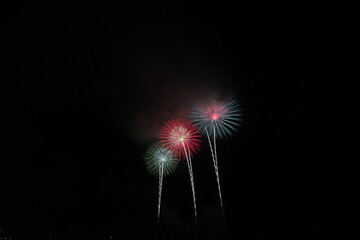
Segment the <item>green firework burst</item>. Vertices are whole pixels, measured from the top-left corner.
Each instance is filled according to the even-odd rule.
[[[163,176],[165,176],[169,175],[174,172],[178,165],[178,159],[172,151],[164,147],[159,143],[152,144],[154,145],[149,146],[144,156],[145,160],[146,167],[149,173],[153,175],[157,176],[162,172]]]

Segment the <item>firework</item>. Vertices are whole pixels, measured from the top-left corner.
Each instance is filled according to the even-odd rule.
[[[199,150],[200,145],[201,141],[201,136],[199,132],[197,127],[189,120],[183,119],[174,119],[176,120],[171,120],[166,123],[162,129],[160,135],[160,142],[166,147],[170,149],[179,154],[179,158],[186,158],[186,151],[190,157]]]
[[[190,120],[180,119],[174,119],[176,120],[171,120],[166,123],[161,131],[160,136],[160,141],[164,146],[177,153],[180,159],[185,158],[187,162],[190,178],[193,197],[195,220],[197,222],[197,217],[196,202],[194,182],[193,176],[193,172],[191,160],[192,155],[197,152],[200,146],[201,140],[201,136],[199,133],[198,129]]]
[[[220,202],[223,212],[224,213],[220,183],[218,170],[218,166],[216,146],[216,138],[222,138],[227,137],[237,130],[237,128],[240,124],[241,113],[240,112],[239,103],[235,100],[231,99],[226,101],[216,100],[212,100],[202,101],[195,105],[191,111],[190,116],[194,123],[198,126],[200,131],[204,134],[206,134],[209,143],[214,166],[217,182],[219,194]]]
[[[150,146],[149,146],[146,152],[145,157],[145,162],[148,172],[151,174],[159,177],[159,182],[158,205],[158,223],[159,221],[160,214],[161,198],[163,181],[163,177],[168,175],[174,172],[178,165],[178,159],[171,150],[164,147],[159,143],[156,143]]]
[[[231,99],[227,101],[215,100],[211,100],[199,102],[192,110],[190,116],[193,121],[205,135],[207,130],[210,135],[214,135],[219,138],[227,137],[231,135],[237,131],[237,127],[240,125],[241,111],[240,113],[239,103],[235,100]]]

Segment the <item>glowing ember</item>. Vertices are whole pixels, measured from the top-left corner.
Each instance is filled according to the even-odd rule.
[[[214,113],[213,114],[212,112],[211,117],[213,120],[217,120],[219,116],[218,114]]]
[[[190,120],[180,119],[174,119],[176,120],[171,120],[166,123],[161,131],[160,136],[160,141],[162,145],[179,154],[180,158],[185,156],[185,152],[186,150],[190,157],[194,153],[199,149],[201,140],[201,136],[198,131],[198,129]]]

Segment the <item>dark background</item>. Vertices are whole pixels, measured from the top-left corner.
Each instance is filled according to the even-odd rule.
[[[126,5],[120,0],[118,4],[81,2],[72,4],[58,3],[38,4],[18,1],[4,7],[2,35],[5,59],[1,92],[1,124],[0,195],[0,235],[19,239],[111,239],[169,239],[295,239],[299,237],[318,237],[339,236],[351,239],[359,226],[359,186],[356,182],[360,170],[352,163],[356,156],[347,143],[344,104],[346,80],[353,77],[347,63],[352,51],[350,45],[358,28],[358,15],[349,8],[329,3],[319,6],[303,3],[288,5],[241,2],[237,6],[211,2],[203,5],[168,4]],[[236,135],[218,143],[219,163],[227,223],[222,218],[217,192],[215,177],[208,147],[205,143],[193,163],[197,193],[198,222],[195,226],[187,165],[181,164],[177,172],[165,179],[161,222],[156,225],[157,197],[157,179],[147,174],[142,158],[147,146],[156,140],[156,134],[163,121],[183,114],[193,97],[217,89],[233,94],[242,103],[243,123]]]

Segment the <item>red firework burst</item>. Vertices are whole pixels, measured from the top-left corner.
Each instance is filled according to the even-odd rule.
[[[199,132],[197,127],[189,120],[183,119],[174,119],[166,122],[160,133],[160,142],[166,147],[179,154],[179,158],[185,157],[185,149],[190,156],[199,150],[201,141],[201,136]]]

